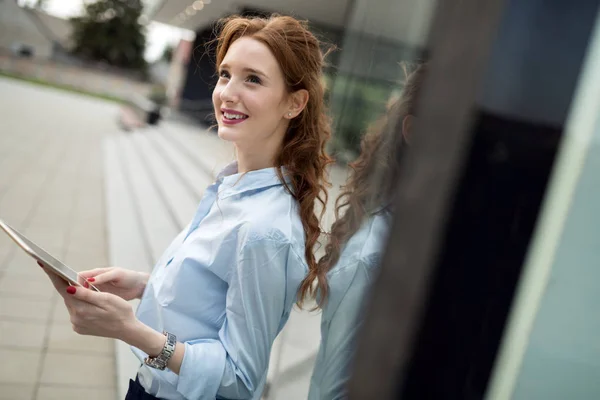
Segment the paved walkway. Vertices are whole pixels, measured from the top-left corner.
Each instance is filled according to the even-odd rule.
[[[0,217],[21,230],[75,269],[82,270],[107,264],[103,186],[102,145],[103,135],[115,131],[116,104],[0,78],[0,198]],[[75,399],[115,399],[114,351],[112,340],[81,336],[73,333],[63,302],[37,265],[2,234],[0,238],[0,361],[0,399],[20,400]]]

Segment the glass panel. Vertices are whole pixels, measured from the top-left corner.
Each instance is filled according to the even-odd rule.
[[[342,49],[332,87],[331,108],[334,119],[335,131],[331,149],[341,160],[350,161],[359,154],[361,137],[367,127],[377,119],[384,111],[391,98],[396,97],[401,89],[402,71],[399,64],[403,61],[412,61],[422,58],[425,53],[424,45],[434,5],[434,1],[384,1],[385,5],[372,6],[372,2],[356,1],[351,14],[349,25],[341,44]]]
[[[357,335],[363,322],[362,309],[371,284],[375,279],[393,215],[391,204],[401,156],[410,142],[410,133],[417,93],[425,74],[425,67],[419,64],[426,52],[425,45],[434,6],[434,1],[399,1],[387,0],[374,6],[366,0],[357,0],[348,14],[348,23],[338,42],[340,48],[330,60],[332,67],[325,72],[329,91],[329,103],[334,125],[334,135],[329,149],[338,161],[331,169],[332,188],[329,193],[329,206],[323,229],[330,232],[317,255],[323,268],[327,269],[328,295],[322,302],[322,308],[315,313],[297,312],[292,315],[274,351],[278,358],[271,360],[269,399],[330,399],[343,397],[351,371]],[[334,37],[331,33],[317,28],[325,36]]]
[[[498,360],[488,399],[563,399],[567,398],[588,399],[600,397],[600,347],[596,336],[600,326],[600,316],[597,310],[600,290],[600,254],[598,248],[600,233],[600,213],[597,206],[600,202],[600,194],[597,175],[600,164],[600,21],[598,19],[574,103],[569,118],[560,154],[546,198],[542,216],[537,226],[503,346],[501,356]]]

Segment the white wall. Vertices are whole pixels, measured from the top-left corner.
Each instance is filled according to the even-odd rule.
[[[26,13],[26,11],[20,8],[14,0],[0,0],[0,48],[4,48],[9,49],[16,45],[21,44],[27,45],[33,47],[35,57],[48,58],[52,55],[52,42],[41,34],[33,22]]]

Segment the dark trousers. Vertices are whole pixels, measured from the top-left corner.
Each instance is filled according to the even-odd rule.
[[[159,399],[147,393],[142,386],[139,381],[138,377],[136,375],[136,381],[130,380],[129,387],[125,400],[159,400]]]

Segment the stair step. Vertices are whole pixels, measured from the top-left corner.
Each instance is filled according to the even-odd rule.
[[[189,222],[192,218],[198,202],[197,201],[194,194],[186,188],[185,183],[180,176],[165,160],[165,158],[157,148],[151,142],[150,136],[156,134],[156,132],[141,132],[131,135],[132,144],[136,149],[152,183],[162,199],[166,204],[166,208],[171,216],[175,221],[177,225],[177,231],[181,231]]]
[[[106,204],[107,208],[107,229],[110,264],[143,271],[150,271],[152,263],[139,230],[140,224],[136,211],[136,207],[131,192],[131,188],[127,183],[118,148],[120,144],[117,137],[108,137],[104,143],[104,156]]]
[[[120,266],[147,273],[151,270],[152,261],[140,232],[140,224],[131,193],[131,188],[127,183],[120,157],[118,136],[107,138],[104,142],[104,157],[105,189],[107,213],[107,228],[110,265]],[[118,398],[125,398],[130,378],[134,377],[139,365],[139,360],[131,351],[128,345],[121,341],[115,340],[115,357]],[[132,306],[137,307],[137,302]]]
[[[215,135],[211,133],[200,134],[188,128],[184,129],[172,129],[179,126],[174,125],[172,126],[163,126],[159,128],[163,135],[177,147],[179,152],[187,157],[189,161],[195,164],[208,175],[209,175],[213,181],[221,169],[234,159],[233,147],[228,143],[220,139]]]
[[[171,212],[162,198],[140,156],[139,151],[130,137],[122,136],[120,140],[121,159],[125,166],[128,185],[132,188],[133,196],[141,221],[142,235],[146,238],[146,242],[154,264],[180,230],[171,216]]]
[[[193,192],[197,203],[201,199],[205,189],[213,182],[212,176],[206,173],[204,169],[199,167],[197,163],[192,162],[188,157],[181,154],[176,144],[173,143],[173,139],[166,136],[162,132],[157,130],[149,137],[155,146],[160,148],[165,158],[174,170],[176,170],[181,179],[186,182],[187,188]]]

